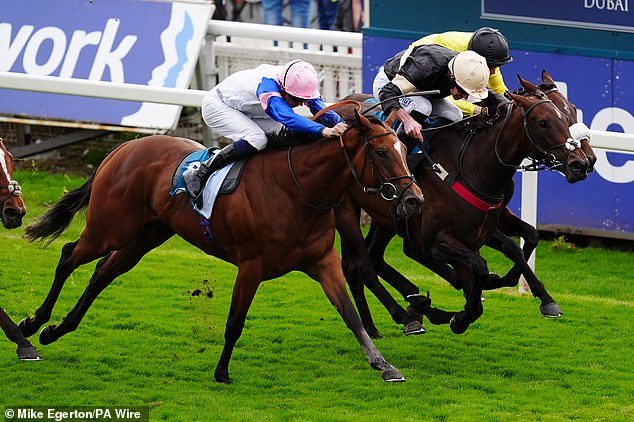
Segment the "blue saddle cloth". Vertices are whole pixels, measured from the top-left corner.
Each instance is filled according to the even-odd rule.
[[[203,191],[204,204],[200,210],[192,203],[192,208],[204,218],[210,219],[214,203],[221,186],[224,180],[235,163],[231,163],[226,166],[214,172],[209,178]],[[185,171],[190,168],[198,168],[201,162],[205,161],[212,155],[208,149],[204,149],[193,152],[183,159],[176,170],[172,180],[172,188],[169,193],[172,195],[183,193],[187,194],[186,186],[182,176]]]

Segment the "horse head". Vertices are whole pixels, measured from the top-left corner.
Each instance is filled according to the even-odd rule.
[[[593,171],[597,158],[590,144],[591,136],[589,128],[582,122],[578,122],[578,114],[576,106],[569,101],[559,90],[551,75],[546,70],[542,70],[542,82],[538,87],[562,112],[568,119],[570,126],[570,130],[573,137],[581,142],[581,148],[586,155],[590,164],[588,172]]]
[[[379,120],[371,116],[366,118],[355,108],[351,119],[346,120],[350,127],[342,136],[342,143],[345,151],[354,149],[357,153],[349,162],[349,166],[356,181],[365,193],[378,194],[386,200],[394,202],[396,214],[399,218],[404,218],[420,213],[423,201],[423,193],[415,183],[414,178],[406,163],[406,147],[400,141],[393,130],[387,127]]]
[[[8,229],[19,227],[22,223],[22,219],[26,213],[26,209],[23,201],[21,197],[21,188],[17,181],[12,179],[13,171],[13,157],[0,138],[0,219],[4,227]]]
[[[509,94],[510,99],[521,109],[524,134],[525,146],[528,156],[543,163],[552,169],[560,171],[566,178],[569,183],[574,183],[586,178],[590,164],[586,154],[582,151],[580,142],[572,137],[567,120],[562,113],[548,97],[534,85],[518,76],[521,85],[525,88],[525,94]]]

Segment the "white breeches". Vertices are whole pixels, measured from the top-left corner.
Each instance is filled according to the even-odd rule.
[[[403,97],[398,100],[402,108],[409,113],[415,111],[431,118],[443,117],[452,121],[460,121],[463,117],[463,113],[449,98],[431,99],[421,96],[414,96],[410,97]],[[381,66],[373,82],[373,95],[378,100],[378,92],[390,81]]]
[[[211,91],[203,101],[201,111],[203,119],[208,126],[215,132],[234,141],[241,139],[246,141],[258,150],[264,149],[268,143],[265,132],[277,132],[282,128],[282,124],[273,120],[264,114],[253,116],[251,117],[223,103],[215,91]]]

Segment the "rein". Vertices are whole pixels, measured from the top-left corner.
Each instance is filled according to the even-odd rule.
[[[339,142],[348,166],[355,181],[365,194],[378,194],[386,201],[400,200],[405,191],[414,183],[415,179],[411,174],[389,178],[384,175],[380,168],[376,163],[376,159],[369,143],[372,140],[380,137],[393,135],[392,130],[367,137],[362,141],[364,145],[366,157],[379,174],[380,186],[376,188],[365,186],[360,177],[347,151],[343,142],[343,135],[339,135]],[[301,185],[295,173],[292,163],[292,145],[288,150],[287,157],[288,163],[292,178],[299,190],[311,206],[317,209],[326,210],[338,207],[344,201],[344,196],[333,205],[322,205],[311,199],[308,194]],[[313,120],[316,120],[327,112],[345,105],[354,105],[358,109],[362,106],[358,101],[352,100],[343,100],[326,107],[314,115]],[[402,189],[400,193],[397,187],[391,182],[404,178],[409,178],[410,182]],[[361,172],[362,174],[365,170],[365,160]]]

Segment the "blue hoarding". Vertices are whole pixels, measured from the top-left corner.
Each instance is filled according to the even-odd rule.
[[[542,69],[547,70],[557,82],[559,87],[580,110],[580,119],[593,130],[607,130],[617,132],[634,133],[634,104],[631,100],[634,96],[634,62],[621,60],[515,50],[511,50],[514,61],[502,68],[506,84],[512,90],[519,88],[517,74],[534,83],[540,83]],[[594,172],[585,180],[573,185],[568,184],[563,176],[554,172],[539,172],[537,224],[586,229],[624,235],[630,238],[634,235],[634,154],[616,153],[595,149],[598,159]],[[390,56],[408,46],[412,40],[365,36],[364,41],[364,91],[369,92],[376,71]],[[520,213],[521,178],[517,177],[516,194],[510,205],[515,212]]]
[[[0,18],[0,71],[166,87],[188,88],[213,9],[212,4],[131,0],[25,0],[4,8]],[[0,90],[0,113],[140,127],[170,128],[176,124],[180,110],[179,106],[122,101],[8,90]]]
[[[629,0],[532,0],[528,2],[523,2],[503,0],[482,0],[481,7],[481,18],[495,19],[510,21],[570,26],[575,27],[634,32],[634,11],[630,9]]]

